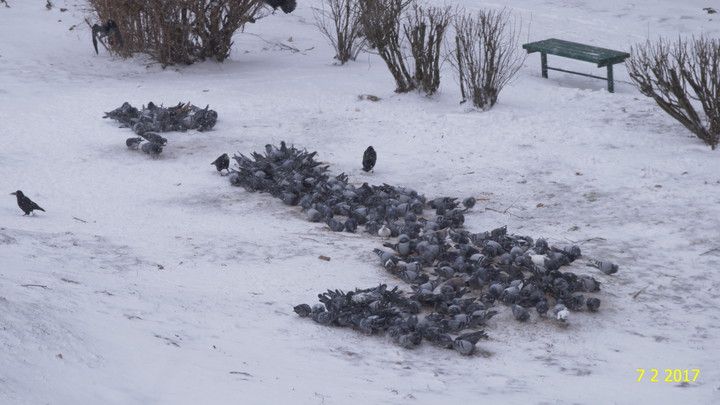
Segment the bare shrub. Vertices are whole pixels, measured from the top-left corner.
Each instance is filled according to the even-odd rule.
[[[336,52],[335,58],[342,64],[355,59],[362,48],[365,41],[362,31],[362,27],[360,23],[360,9],[359,2],[362,0],[323,0],[322,9],[313,9],[313,13],[315,18],[315,25],[319,28],[321,32],[330,42]]]
[[[116,22],[121,32],[125,43],[123,47],[110,43],[110,50],[116,54],[127,57],[136,52],[147,53],[164,65],[181,63],[189,64],[209,58],[222,61],[229,56],[233,34],[248,22],[254,22],[255,16],[263,5],[262,0],[125,0],[121,2],[113,0],[89,0],[90,6],[101,23],[111,19]]]
[[[411,4],[413,0],[361,0],[360,5],[361,14],[360,19],[364,34],[367,40],[377,51],[386,64],[396,82],[396,92],[401,93],[408,92],[414,89],[415,85],[406,63],[406,59],[402,52],[401,29],[401,17],[407,6]]]
[[[408,12],[406,22],[402,25],[405,36],[409,43],[415,67],[412,79],[416,88],[431,96],[438,90],[440,83],[441,51],[444,36],[451,19],[451,7],[442,8],[434,7],[424,8],[414,3],[412,9]]]
[[[673,43],[661,39],[654,43],[648,42],[631,48],[631,56],[626,63],[629,74],[634,84],[642,94],[655,100],[659,107],[697,136],[714,150],[720,140],[720,40],[701,37],[690,40],[680,39]]]
[[[489,10],[481,10],[474,16],[465,14],[456,16],[454,22],[454,27],[456,32],[454,52],[451,53],[451,61],[460,83],[462,98],[464,103],[469,98],[475,107],[488,110],[494,106],[503,87],[510,82],[522,65],[526,56],[519,45],[519,37],[520,33],[516,23],[511,22],[510,13],[506,8],[499,11]]]

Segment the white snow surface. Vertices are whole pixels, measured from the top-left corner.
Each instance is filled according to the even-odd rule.
[[[124,60],[92,49],[86,3],[56,0],[51,11],[39,0],[9,0],[10,9],[0,5],[0,225],[0,404],[389,404],[488,403],[511,404],[720,404],[720,249],[720,157],[632,87],[623,65],[616,66],[616,94],[607,93],[603,81],[551,71],[549,80],[540,77],[539,54],[532,54],[491,111],[479,112],[460,104],[459,88],[447,63],[438,95],[395,94],[392,78],[378,55],[363,53],[347,66],[334,65],[333,51],[313,23],[312,9],[320,0],[301,0],[293,14],[275,13],[237,32],[230,60],[164,68],[142,56]],[[425,343],[409,351],[380,336],[366,336],[350,329],[321,326],[292,312],[293,305],[317,302],[317,294],[329,289],[371,288],[381,283],[409,288],[382,268],[372,250],[383,242],[365,233],[332,233],[324,224],[306,222],[300,208],[233,186],[209,164],[220,154],[248,153],[282,141],[317,153],[335,175],[345,171],[353,183],[407,185],[430,197],[444,196],[482,198],[466,216],[465,228],[476,233],[505,225],[511,233],[545,238],[553,245],[579,244],[584,255],[565,270],[593,276],[602,283],[600,312],[573,312],[567,326],[533,315],[527,323],[518,323],[501,303],[474,355],[465,356]],[[480,2],[465,0],[448,3],[469,9],[511,7],[523,21],[523,43],[555,37],[625,51],[648,38],[720,34],[720,16],[703,11],[712,1],[641,0]],[[126,101],[138,107],[151,101],[169,106],[182,101],[217,110],[220,120],[211,132],[164,133],[170,142],[158,159],[126,148],[123,141],[134,133],[101,116]],[[48,211],[24,217],[9,193],[19,189]],[[550,56],[550,65],[603,75],[594,65]],[[701,370],[695,382],[665,382],[666,369]],[[373,174],[361,171],[361,154],[369,144],[376,148],[379,160]],[[597,259],[617,262],[621,270],[610,277],[585,264]],[[363,93],[379,96],[379,103],[358,99]],[[659,369],[658,382],[650,382],[650,369]],[[641,382],[637,369],[648,370]]]

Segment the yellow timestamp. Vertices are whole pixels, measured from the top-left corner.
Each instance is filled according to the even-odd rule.
[[[643,380],[643,378],[652,382],[692,382],[696,381],[700,373],[700,369],[666,369],[662,370],[654,369],[635,369],[639,374],[637,381],[639,382]]]

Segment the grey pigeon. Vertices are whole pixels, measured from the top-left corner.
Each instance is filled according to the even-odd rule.
[[[483,331],[485,330],[481,330],[476,332],[466,333],[461,335],[455,340],[464,340],[468,341],[473,344],[475,344],[482,338],[488,338],[488,335]]]
[[[599,308],[601,302],[600,299],[596,298],[591,298],[587,299],[586,304],[587,308],[592,312],[597,312]]]
[[[163,147],[162,145],[154,142],[146,142],[144,143],[143,143],[141,148],[143,152],[144,152],[150,155],[154,158],[156,158],[161,152],[162,154]]]
[[[522,322],[526,321],[530,318],[530,314],[529,313],[526,309],[521,306],[516,304],[512,306],[512,312],[515,319]]]
[[[474,352],[475,348],[474,344],[466,340],[455,340],[453,343],[453,349],[460,353],[461,354],[466,355],[470,355]]]
[[[317,210],[313,208],[309,208],[306,212],[306,216],[309,221],[312,222],[319,222],[323,218],[322,217],[321,213]]]
[[[618,271],[619,267],[618,265],[608,261],[593,261],[589,265],[597,268],[604,273],[608,275],[614,274]]]
[[[126,139],[126,145],[129,149],[133,150],[137,150],[139,147],[143,139],[140,137],[132,137]]]
[[[325,222],[327,225],[332,231],[339,232],[343,231],[345,227],[343,223],[338,220],[334,218],[327,218]]]
[[[476,203],[476,199],[473,197],[467,197],[469,198],[465,198],[462,202],[463,206],[467,209],[469,209],[474,207]]]
[[[156,143],[161,145],[164,146],[167,144],[167,139],[163,137],[156,133],[151,132],[147,132],[139,135],[143,136],[147,141]]]
[[[547,299],[543,298],[536,305],[536,310],[540,316],[545,316],[549,309],[549,305],[548,304]]]
[[[312,312],[312,311],[311,307],[307,304],[299,304],[293,308],[295,313],[302,317],[308,317]]]

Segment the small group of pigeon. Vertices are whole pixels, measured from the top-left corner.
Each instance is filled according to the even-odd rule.
[[[349,327],[368,335],[384,333],[388,335],[392,341],[405,348],[412,348],[420,344],[424,340],[444,349],[452,349],[462,354],[468,355],[474,353],[478,340],[489,337],[481,327],[498,312],[487,309],[485,305],[473,298],[463,298],[465,291],[444,291],[433,298],[436,305],[445,305],[445,311],[436,311],[420,320],[418,316],[424,305],[417,294],[407,294],[396,287],[388,291],[387,284],[382,284],[377,287],[365,289],[357,289],[346,293],[340,290],[329,290],[325,293],[318,295],[320,303],[314,305],[300,304],[294,307],[294,311],[301,317],[308,317],[321,325]],[[464,329],[472,329],[472,331],[461,333]]]
[[[491,309],[497,304],[506,304],[516,321],[527,322],[534,311],[539,319],[551,318],[566,326],[571,311],[599,311],[600,299],[595,297],[585,298],[585,294],[599,292],[600,282],[591,276],[561,271],[561,267],[569,265],[582,256],[579,245],[570,245],[561,248],[549,245],[545,239],[511,234],[503,227],[476,234],[464,229],[465,213],[476,205],[476,198],[441,197],[430,199],[410,188],[386,185],[377,186],[352,184],[345,172],[331,177],[328,166],[315,159],[317,153],[298,149],[281,142],[279,146],[266,145],[264,153],[252,152],[249,157],[241,154],[232,157],[238,164],[233,170],[217,163],[230,160],[225,154],[214,162],[218,171],[227,170],[231,184],[253,192],[267,192],[289,206],[301,206],[307,220],[325,224],[332,231],[356,232],[362,226],[366,233],[387,239],[393,237],[398,239],[382,244],[387,249],[374,249],[380,265],[394,276],[410,285],[412,305],[388,308],[386,304],[368,304],[396,315],[388,319],[388,312],[381,316],[339,290],[319,295],[321,303],[308,312],[305,304],[296,307],[296,312],[324,325],[349,326],[368,332],[360,323],[362,319],[373,317],[374,331],[388,330],[398,322],[401,330],[396,336],[413,335],[412,342],[420,342],[419,336],[447,343],[446,333],[462,334],[465,328],[477,328],[497,312]],[[429,313],[419,325],[440,323],[440,330],[414,330],[415,321],[405,319],[402,314],[417,314],[423,306]],[[617,272],[618,266],[612,262],[591,260],[587,263],[608,275]],[[377,153],[370,147],[363,156],[363,171],[370,171],[376,162]],[[349,308],[329,308],[328,301],[336,307],[338,301],[353,302]],[[474,351],[464,342],[463,355]],[[400,344],[405,347],[412,347],[405,338]],[[425,215],[429,208],[435,214]]]
[[[158,106],[151,101],[140,109],[134,107],[125,101],[121,106],[112,111],[105,113],[104,118],[110,118],[119,122],[121,127],[130,128],[140,137],[126,138],[126,147],[132,150],[141,150],[154,158],[160,155],[167,143],[167,139],[159,135],[158,132],[178,131],[183,132],[190,130],[206,131],[212,129],[217,122],[218,114],[208,106],[201,108],[188,103],[179,103],[175,106],[169,107]]]

